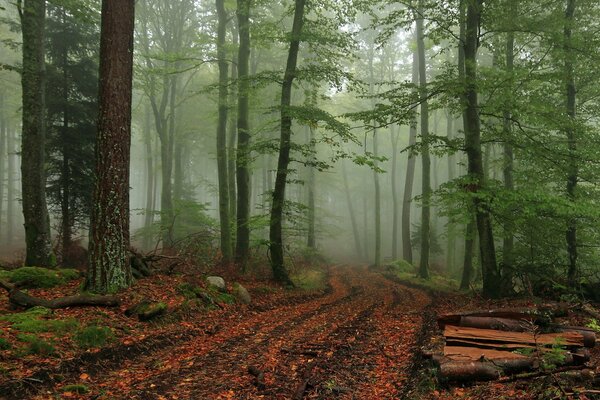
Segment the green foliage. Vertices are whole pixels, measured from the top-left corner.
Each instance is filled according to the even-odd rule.
[[[4,338],[0,338],[0,350],[9,350],[12,346],[8,340]]]
[[[436,228],[433,224],[430,228],[430,254],[434,255],[438,255],[443,254],[443,249],[440,243],[439,236],[436,231]],[[421,245],[421,223],[417,224],[413,224],[413,229],[411,233],[411,244],[414,249],[420,249]]]
[[[394,261],[390,264],[387,267],[388,270],[392,272],[399,273],[416,273],[416,269],[414,265],[411,264],[405,260],[401,259]]]
[[[61,388],[62,393],[63,392],[70,392],[80,394],[85,394],[89,392],[89,388],[86,385],[82,384],[70,384],[72,385],[67,385]]]
[[[74,319],[58,320],[42,319],[51,315],[51,311],[43,307],[34,307],[24,312],[11,314],[0,317],[0,320],[11,322],[13,328],[23,332],[36,333],[51,332],[60,334],[72,331],[76,329],[79,323]]]
[[[73,338],[79,347],[85,349],[97,347],[102,347],[114,337],[112,330],[108,327],[105,326],[89,325],[84,328],[76,332]]]
[[[552,345],[551,349],[543,353],[542,360],[542,368],[545,370],[551,370],[556,369],[556,367],[564,363],[566,356],[567,352],[562,338],[557,337]]]
[[[17,334],[17,339],[21,341],[26,343],[25,354],[36,355],[50,356],[55,354],[56,350],[52,344],[37,336],[29,334]]]
[[[7,279],[12,283],[20,287],[31,288],[49,288],[66,283],[67,282],[76,279],[80,276],[79,271],[72,269],[50,269],[38,267],[22,267],[11,271],[2,271],[0,274],[0,279]]]
[[[177,286],[177,292],[182,295],[187,299],[193,299],[199,297],[203,290],[203,289],[193,284],[189,283],[183,283]]]
[[[591,319],[589,323],[585,325],[587,326],[587,327],[592,329],[597,332],[600,333],[600,325],[596,319]]]

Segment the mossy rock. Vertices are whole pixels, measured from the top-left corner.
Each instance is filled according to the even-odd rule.
[[[57,286],[78,278],[80,275],[79,271],[72,269],[50,269],[38,267],[31,267],[23,267],[10,271],[3,271],[0,275],[0,279],[6,279],[17,286],[23,288],[49,288]]]
[[[238,283],[234,283],[233,288],[233,296],[240,302],[244,304],[250,304],[252,300],[251,301],[251,296],[248,291],[245,287]]]
[[[43,319],[43,318],[51,315],[52,311],[46,308],[37,306],[23,312],[5,315],[0,317],[0,320],[11,322],[13,328],[22,332],[33,333],[51,332],[60,334],[75,330],[79,325],[77,321],[73,319],[57,320]]]
[[[152,302],[148,300],[144,300],[125,310],[125,314],[128,316],[137,315],[140,321],[148,321],[153,319],[166,313],[168,306],[163,302]]]
[[[193,284],[189,283],[181,283],[177,288],[178,293],[182,295],[187,299],[192,299],[201,297],[201,293],[203,292],[203,289]]]
[[[4,338],[0,338],[0,350],[8,350],[12,348],[12,346],[8,340]]]

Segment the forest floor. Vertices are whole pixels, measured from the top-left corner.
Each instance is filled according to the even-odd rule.
[[[323,275],[326,280],[324,288],[311,290],[283,289],[257,281],[244,281],[253,297],[251,305],[223,304],[212,310],[195,308],[175,289],[190,279],[185,276],[155,276],[138,281],[135,288],[121,295],[124,305],[115,309],[91,307],[57,310],[52,317],[61,320],[71,319],[80,324],[108,325],[115,336],[110,344],[101,348],[82,350],[73,345],[71,335],[57,336],[57,332],[40,335],[55,346],[47,355],[25,354],[17,348],[0,351],[0,399],[345,399],[528,399],[543,398],[548,391],[548,377],[505,384],[491,383],[461,387],[440,386],[435,380],[433,370],[421,356],[421,350],[432,347],[441,338],[435,320],[437,314],[467,308],[480,308],[513,305],[506,302],[492,304],[480,298],[453,293],[435,293],[394,280],[366,267],[330,266]],[[145,296],[157,295],[169,306],[170,313],[154,322],[142,322],[123,316],[124,308]],[[20,334],[7,323],[0,321],[1,336],[10,343]],[[51,293],[55,297],[77,289],[75,282]],[[30,293],[50,297],[50,292],[39,290]],[[8,300],[3,293],[0,298],[3,308]],[[599,359],[596,351],[593,362]]]

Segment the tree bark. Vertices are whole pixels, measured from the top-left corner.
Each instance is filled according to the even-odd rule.
[[[497,267],[491,219],[487,205],[478,194],[485,186],[485,175],[483,167],[480,125],[478,109],[477,76],[477,62],[478,38],[483,0],[469,1],[467,7],[466,30],[464,47],[465,61],[465,85],[464,96],[466,127],[465,136],[465,144],[468,161],[468,170],[469,176],[472,181],[469,186],[469,190],[473,195],[473,204],[475,209],[480,249],[484,296],[494,298],[500,295],[500,285]]]
[[[230,227],[229,202],[229,197],[227,141],[228,95],[227,87],[228,77],[228,64],[226,58],[226,51],[225,47],[227,20],[227,14],[224,0],[216,0],[216,5],[218,17],[217,38],[217,51],[218,57],[219,79],[218,120],[216,137],[218,182],[220,229],[220,239],[222,258],[223,263],[228,264],[232,261],[232,248]]]
[[[144,228],[150,229],[154,219],[154,197],[155,189],[154,182],[155,178],[154,163],[154,154],[152,144],[152,136],[150,132],[150,110],[147,104],[146,106],[144,116],[144,138],[146,154],[146,210],[144,224]],[[151,240],[152,239],[151,235],[147,234],[144,239],[144,248],[148,249],[152,245]]]
[[[397,261],[398,255],[398,219],[399,215],[397,185],[398,176],[397,170],[398,148],[399,134],[396,130],[397,126],[393,125],[390,130],[392,152],[391,175],[392,207],[393,214],[392,219],[392,259]]]
[[[402,208],[402,233],[403,255],[403,259],[409,263],[413,263],[411,239],[411,208],[416,159],[411,150],[408,153],[408,158]],[[418,55],[414,50],[412,64],[412,84],[416,86],[419,82],[419,72]],[[411,121],[409,131],[409,147],[416,145],[417,127],[417,121],[414,117]]]
[[[290,157],[292,116],[290,112],[293,81],[295,79],[298,55],[304,19],[305,0],[295,0],[295,8],[289,49],[282,87],[281,102],[281,126],[278,163],[275,184],[272,199],[269,239],[270,243],[271,265],[275,279],[281,283],[292,284],[284,264],[284,257],[282,231],[283,210],[285,199],[285,191]]]
[[[575,132],[576,102],[576,91],[574,75],[574,62],[575,54],[573,50],[572,39],[572,31],[575,21],[575,0],[567,0],[565,14],[564,39],[564,50],[565,63],[564,61],[566,113],[569,119],[567,124],[566,135],[568,147],[568,167],[566,187],[567,198],[571,203],[575,204],[579,169],[577,163],[577,140]],[[571,287],[575,287],[578,283],[579,273],[577,262],[578,255],[577,242],[577,222],[575,217],[570,217],[567,222],[566,239],[568,258],[568,269],[567,276],[568,282]]]
[[[416,26],[417,46],[419,70],[419,92],[421,104],[420,114],[421,122],[421,136],[422,146],[421,150],[422,170],[422,201],[421,224],[421,246],[418,276],[424,279],[429,279],[430,231],[430,201],[431,195],[430,170],[431,164],[429,150],[429,115],[427,97],[428,93],[427,86],[426,67],[424,41],[423,15],[424,9],[424,0],[419,0],[419,5],[418,16],[416,20]]]
[[[235,258],[236,264],[240,270],[245,271],[249,256],[250,236],[249,218],[250,214],[250,197],[251,193],[249,165],[250,161],[249,102],[249,92],[250,88],[249,75],[250,35],[250,24],[249,20],[251,0],[237,0],[237,13],[239,37],[238,60],[238,106],[237,135],[236,172],[237,193],[236,216],[236,239]]]
[[[349,187],[346,166],[343,160],[342,162],[342,171],[344,187],[348,208],[350,218],[352,227],[355,246],[356,253],[359,258],[363,258],[362,247],[357,223],[356,216],[353,205],[352,198]]]
[[[446,260],[446,264],[448,271],[454,271],[455,262],[456,244],[455,238],[456,232],[456,225],[449,218],[447,225],[447,237]],[[451,182],[456,178],[455,166],[456,166],[455,154],[448,154],[447,158],[448,166],[448,181]],[[454,119],[449,109],[447,112],[447,139],[450,141],[454,139]]]
[[[308,215],[307,247],[311,249],[316,249],[316,243],[315,220],[316,213],[315,206],[315,167],[312,165],[308,165]],[[315,135],[314,134],[314,127],[309,127],[309,141],[311,160],[315,162],[315,157],[314,155],[316,151],[314,144]]]
[[[133,62],[134,0],[102,0],[102,10],[99,78],[100,82],[99,103],[100,107],[96,151],[96,183],[93,197],[89,249],[89,263],[86,286],[90,291],[104,293],[115,292],[130,285],[132,280],[129,257],[129,171],[131,128],[132,78]]]
[[[47,207],[45,186],[46,180],[44,164],[45,158],[45,63],[44,37],[46,4],[44,0],[25,0],[19,9],[21,21],[23,40],[22,89],[22,142],[21,151],[22,199],[26,244],[26,255],[25,264],[37,266],[53,266],[54,260],[51,249],[50,223]]]
[[[373,154],[375,158],[374,163],[373,177],[374,187],[374,217],[375,232],[374,255],[374,263],[375,267],[379,267],[381,264],[381,199],[381,193],[378,169],[378,163],[376,157],[378,157],[377,127],[373,124]],[[375,81],[374,74],[374,69],[375,45],[371,42],[369,50],[369,93],[371,97],[375,95],[374,86]],[[371,100],[371,107],[374,108],[375,104],[374,100]]]
[[[237,134],[236,111],[235,107],[237,99],[236,92],[233,86],[230,92],[230,99],[229,103],[230,107],[228,114],[229,118],[228,149],[228,176],[229,198],[229,211],[231,228],[230,231],[232,238],[232,248],[235,241],[235,236],[236,231],[235,226],[235,222],[237,218],[237,202],[236,173],[236,148]],[[231,55],[233,61],[231,67],[231,81],[235,83],[238,78],[237,68],[238,34],[235,19],[232,19],[232,39],[234,50]]]
[[[15,212],[14,208],[15,202],[15,164],[16,152],[15,148],[16,136],[16,131],[9,128],[7,132],[7,184],[7,201],[6,212],[7,216],[6,231],[6,241],[7,245],[11,245],[13,240],[15,221],[14,223]]]

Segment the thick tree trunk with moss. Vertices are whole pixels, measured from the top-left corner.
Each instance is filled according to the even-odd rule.
[[[447,225],[447,231],[446,266],[448,271],[454,271],[455,264],[456,244],[455,238],[456,232],[456,225],[449,218]],[[456,158],[454,154],[448,154],[447,158],[448,166],[448,181],[453,181],[456,177]],[[454,139],[454,119],[450,111],[448,111],[446,120],[447,124],[447,139],[450,141]]]
[[[227,13],[225,9],[224,0],[216,0],[216,5],[218,17],[217,38],[217,46],[219,77],[218,120],[216,136],[216,141],[217,161],[219,205],[220,229],[220,244],[223,262],[229,264],[232,260],[232,248],[230,228],[228,169],[227,144],[228,93],[227,89],[228,73],[228,64],[226,58],[226,50],[225,46],[227,19]]]
[[[429,115],[427,97],[428,96],[427,85],[425,53],[424,40],[423,14],[424,8],[423,0],[419,0],[419,6],[418,17],[416,21],[417,43],[417,47],[419,67],[419,90],[421,105],[420,113],[421,125],[421,138],[422,144],[421,148],[422,170],[422,201],[421,224],[421,243],[420,260],[418,272],[418,276],[425,279],[429,279],[430,231],[430,203],[431,193],[430,172],[431,164],[429,150]]]
[[[477,76],[477,64],[478,36],[483,5],[483,0],[469,1],[467,7],[466,30],[464,47],[465,61],[465,85],[464,96],[466,127],[465,136],[465,145],[468,161],[468,173],[471,180],[468,190],[472,192],[473,204],[475,209],[480,249],[483,284],[483,295],[493,298],[500,296],[500,278],[498,273],[491,219],[487,205],[477,193],[485,188],[485,172],[483,166],[480,125],[478,109]]]
[[[16,158],[16,131],[9,126],[7,133],[6,143],[7,149],[7,166],[6,179],[7,183],[6,196],[7,200],[6,209],[6,241],[7,245],[12,244],[14,234],[15,220],[14,222],[15,212],[15,174],[16,166],[15,168]]]
[[[403,251],[402,255],[404,260],[412,264],[413,260],[411,238],[411,208],[414,178],[416,162],[415,156],[409,150],[406,173],[402,209],[402,239]],[[412,69],[412,84],[416,86],[419,80],[418,58],[417,51],[413,52]],[[411,148],[416,144],[417,128],[417,121],[414,117],[410,122],[409,133],[409,145]]]
[[[236,210],[236,236],[235,259],[238,269],[245,270],[249,258],[250,234],[249,220],[250,216],[250,199],[251,191],[249,166],[250,162],[249,102],[249,92],[250,88],[249,75],[250,35],[250,24],[249,20],[250,8],[250,0],[237,0],[237,13],[239,37],[238,60],[238,103],[236,169],[237,197]]]
[[[23,39],[22,90],[22,143],[21,150],[22,200],[26,245],[26,255],[25,264],[37,266],[51,266],[55,263],[51,248],[50,225],[46,199],[46,180],[44,163],[45,155],[45,67],[44,37],[46,4],[45,0],[25,0],[19,9]]]
[[[290,45],[282,87],[281,102],[281,124],[279,150],[276,179],[272,199],[269,240],[270,240],[271,265],[274,277],[278,281],[286,284],[291,283],[284,262],[282,230],[283,210],[285,199],[285,193],[290,157],[292,116],[290,112],[293,80],[295,79],[298,56],[304,18],[305,0],[296,0]]]
[[[228,119],[229,117],[228,148],[228,177],[229,199],[229,212],[231,228],[230,232],[232,237],[232,248],[235,241],[235,232],[236,234],[235,222],[237,218],[237,197],[236,174],[236,151],[237,131],[236,104],[237,94],[233,85],[230,89]],[[232,37],[232,44],[233,50],[231,54],[232,61],[231,66],[231,82],[236,82],[238,77],[237,68],[238,36],[238,31],[236,28],[236,19],[231,19],[232,27],[231,31]]]
[[[398,258],[398,221],[399,213],[398,204],[397,181],[398,180],[397,173],[398,146],[399,136],[396,125],[391,125],[390,131],[392,152],[391,175],[392,207],[392,259],[395,260]]]
[[[470,286],[473,275],[473,255],[475,246],[476,224],[475,218],[473,218],[466,224],[464,255],[462,277],[461,276],[460,290],[468,290]]]
[[[566,189],[567,197],[570,202],[575,203],[579,169],[577,162],[577,141],[575,131],[576,101],[576,91],[574,75],[574,60],[575,54],[573,50],[572,37],[572,31],[575,21],[575,0],[567,0],[565,15],[564,40],[564,54],[565,60],[564,64],[566,112],[569,119],[567,124],[566,135],[568,147],[568,164]],[[568,272],[567,276],[570,287],[573,287],[578,284],[578,276],[579,274],[577,262],[578,255],[577,244],[577,220],[572,216],[567,222],[566,239],[568,258]]]
[[[135,0],[102,0],[102,10],[99,77],[100,81],[99,103],[100,107],[96,151],[96,183],[93,196],[89,248],[89,264],[87,278],[87,289],[94,292],[103,293],[115,292],[130,285],[132,280],[129,253],[129,171],[131,128],[134,10]]]
[[[315,167],[309,164],[308,168],[307,207],[308,218],[307,247],[311,249],[316,249],[316,242],[315,219],[316,215],[315,204]],[[309,138],[308,138],[311,154],[311,161],[315,162],[315,157],[314,155],[316,151],[314,142],[315,136],[313,127],[309,127]]]

